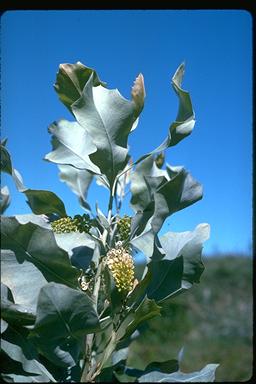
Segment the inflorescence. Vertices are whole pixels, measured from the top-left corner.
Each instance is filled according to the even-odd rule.
[[[113,276],[115,284],[119,292],[128,292],[133,289],[134,279],[134,266],[133,259],[126,249],[119,245],[118,247],[110,249],[107,254],[106,263]]]
[[[73,219],[69,216],[56,220],[52,222],[51,223],[52,228],[55,233],[63,233],[78,232],[82,233],[83,232],[87,233],[90,231],[92,224],[91,225],[91,220],[88,214],[83,214],[82,216],[80,215],[75,215]]]
[[[126,215],[123,218],[119,219],[117,223],[118,233],[120,241],[126,242],[128,239],[130,235],[131,225],[131,217],[130,217]]]

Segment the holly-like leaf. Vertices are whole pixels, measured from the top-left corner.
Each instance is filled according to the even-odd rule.
[[[19,223],[25,225],[23,224],[31,223],[35,224],[39,226],[47,229],[51,229],[51,225],[47,216],[43,214],[41,215],[36,215],[32,213],[32,214],[15,215],[15,218]]]
[[[84,87],[87,82],[92,74],[93,80],[93,86],[97,86],[100,85],[105,86],[106,84],[100,80],[95,70],[91,68],[87,67],[80,62],[73,64],[60,64],[56,79],[56,84],[55,82],[54,87],[60,99],[67,108],[72,112],[71,106],[76,100],[80,98]]]
[[[129,159],[127,145],[128,136],[141,110],[141,106],[138,106],[138,100],[133,98],[132,101],[123,98],[117,90],[109,90],[101,86],[93,87],[93,76],[91,75],[84,88],[81,96],[72,106],[72,110],[78,122],[91,137],[98,150],[91,154],[90,158],[95,165],[100,168],[102,174],[106,176],[111,187],[118,173],[123,170]]]
[[[75,288],[77,287],[77,279],[79,275],[79,271],[71,265],[67,252],[59,248],[56,243],[54,235],[52,231],[32,223],[28,223],[23,225],[18,222],[16,218],[12,217],[4,217],[2,220],[1,232],[2,248],[9,251],[6,256],[10,266],[14,260],[21,265],[26,261],[33,264],[41,273],[47,281],[53,281],[65,284]],[[3,280],[4,283],[9,286],[12,290],[16,288],[11,276],[9,275],[10,282]],[[33,267],[25,263],[26,270],[30,267],[30,273],[32,273]],[[18,275],[20,274],[22,269],[19,267]],[[24,277],[20,276],[21,281],[24,281]],[[30,280],[27,284],[31,284]]]

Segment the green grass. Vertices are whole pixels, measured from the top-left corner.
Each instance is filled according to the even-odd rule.
[[[201,278],[201,283],[192,287],[189,291],[165,303],[162,307],[162,316],[150,320],[141,330],[140,337],[131,344],[128,364],[143,369],[150,361],[162,361],[177,357],[179,351],[184,345],[184,353],[180,368],[185,372],[199,370],[209,363],[220,363],[216,373],[216,381],[246,381],[252,376],[252,259],[245,257],[227,256],[225,257],[204,258],[205,270]]]

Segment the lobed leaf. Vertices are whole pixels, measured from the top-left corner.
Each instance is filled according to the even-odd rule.
[[[73,64],[60,64],[56,79],[56,84],[55,82],[54,87],[60,99],[67,108],[72,112],[72,105],[81,95],[84,87],[88,81],[91,76],[93,77],[93,85],[96,86],[100,85],[105,86],[106,84],[100,80],[95,70],[91,68],[85,66],[80,62]]]
[[[107,178],[110,186],[112,186],[118,173],[123,170],[129,159],[127,145],[128,136],[138,116],[137,104],[134,100],[130,101],[123,98],[117,90],[109,90],[101,86],[93,87],[93,78],[91,75],[84,88],[81,96],[72,106],[72,110],[78,122],[91,137],[98,150],[89,156],[92,161],[101,171]]]

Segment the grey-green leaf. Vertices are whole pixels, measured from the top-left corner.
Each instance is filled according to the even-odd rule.
[[[78,360],[82,345],[83,336],[89,333],[97,332],[100,328],[98,316],[94,309],[94,303],[85,293],[72,289],[61,284],[49,283],[41,289],[38,299],[37,314],[35,326],[31,334],[34,343],[42,354],[55,364],[62,366],[74,366]]]
[[[80,62],[78,62],[74,64],[60,64],[55,83],[54,87],[60,99],[67,108],[72,112],[71,106],[81,95],[84,87],[92,74],[93,77],[93,86],[104,85],[106,84],[100,80],[96,72],[91,68],[87,67]]]
[[[86,170],[81,170],[69,165],[58,164],[58,168],[60,169],[59,177],[61,181],[66,183],[69,188],[78,196],[80,204],[86,209],[91,209],[86,201],[87,197],[88,190],[93,179],[93,174]]]
[[[7,331],[2,335],[1,346],[2,349],[11,359],[21,363],[22,367],[26,374],[40,375],[42,380],[48,382],[55,382],[55,380],[48,370],[38,361],[38,355],[36,350],[34,346],[28,338],[29,333],[27,329],[15,326],[9,325]]]
[[[108,179],[110,186],[112,186],[117,175],[125,166],[129,158],[128,153],[127,144],[128,136],[138,115],[138,110],[135,100],[130,101],[122,97],[117,90],[109,90],[101,86],[93,87],[93,76],[91,76],[84,88],[81,96],[72,106],[72,110],[79,124],[88,132],[97,148],[97,151],[90,155],[90,159],[99,167],[101,171]]]
[[[151,372],[146,374],[139,377],[138,382],[168,382],[166,383],[175,382],[215,382],[215,372],[219,364],[207,364],[202,370],[190,373],[184,373],[180,371],[175,372],[170,374],[163,373],[158,371]]]
[[[193,204],[202,198],[202,186],[182,167],[167,167],[168,175],[168,179],[166,176],[154,177],[147,176],[143,178],[147,183],[147,188],[151,196],[148,205],[143,208],[143,211],[138,211],[133,219],[131,232],[133,237],[132,242],[135,246],[145,245],[148,250],[153,252],[155,236],[161,228],[166,218],[172,214]],[[152,253],[146,256],[152,257]],[[144,242],[143,237],[147,238]]]
[[[92,162],[89,156],[94,153],[97,149],[90,136],[82,126],[76,122],[71,122],[62,119],[50,125],[48,129],[53,136],[52,139],[52,143],[53,151],[49,153],[45,156],[45,160],[59,164],[70,165],[80,170],[88,170],[96,174],[100,174],[99,168],[94,164]]]
[[[36,215],[44,214],[48,215],[52,214],[56,214],[62,217],[68,216],[67,215],[64,204],[60,198],[54,193],[50,191],[43,190],[39,190],[25,189],[24,193],[28,199],[28,203],[33,213],[38,214]]]
[[[149,298],[153,299],[157,302],[160,302],[174,295],[178,291],[182,288],[183,264],[183,257],[181,256],[173,260],[169,260],[151,261],[148,265],[148,269],[152,276],[151,280],[147,288],[147,294]]]
[[[13,259],[15,257],[18,263],[22,264],[26,261],[33,264],[41,273],[47,281],[53,281],[65,284],[75,288],[77,287],[77,279],[79,275],[79,271],[71,265],[67,252],[59,248],[56,243],[54,235],[52,231],[38,226],[32,223],[28,223],[23,225],[18,222],[14,217],[3,217],[1,230],[2,240],[2,248],[13,252],[9,253],[9,259]],[[14,284],[10,285],[7,281],[6,284],[12,289]]]
[[[33,333],[38,335],[42,338],[46,337],[52,340],[69,337],[78,338],[86,334],[95,332],[100,329],[98,317],[95,311],[93,301],[88,295],[84,293],[61,284],[57,284],[52,282],[44,286],[39,293],[37,309],[36,321]]]
[[[5,187],[1,188],[0,197],[0,214],[3,214],[10,204],[11,199],[10,196],[9,190],[7,186],[3,186]]]
[[[4,172],[8,173],[8,174],[12,175],[12,164],[10,155],[8,151],[5,147],[5,146],[1,144],[1,171]]]
[[[92,260],[96,244],[95,242],[89,234],[76,232],[72,232],[70,233],[54,234],[57,245],[61,248],[65,250],[68,254],[70,258],[71,264],[77,268],[87,269],[89,266]]]
[[[19,255],[16,256],[15,253],[9,250],[1,250],[1,278],[2,282],[8,286],[12,291],[14,298],[15,303],[24,306],[30,312],[35,313],[36,307],[37,298],[40,289],[47,281],[37,267],[29,261],[20,259]]]
[[[165,175],[166,171],[165,172],[160,169],[156,166],[154,157],[151,155],[138,165],[135,170],[131,174],[131,191],[132,195],[130,203],[132,208],[135,212],[140,210],[144,210],[151,201],[151,192],[148,186],[147,182],[146,177],[159,177]]]
[[[125,330],[124,335],[120,335],[120,340],[124,339],[130,336],[137,328],[141,323],[154,317],[160,315],[160,311],[161,307],[156,304],[155,300],[145,297],[144,299],[137,308],[132,315],[132,320],[128,325]]]
[[[15,304],[10,290],[6,285],[1,282],[1,315],[2,319],[3,319],[9,323],[13,323],[17,325],[31,325],[34,323],[35,319],[35,314],[27,307],[23,305]]]
[[[205,223],[197,225],[194,231],[189,232],[189,231],[178,233],[173,232],[169,232],[163,235],[160,239],[161,245],[165,253],[164,260],[171,260],[182,255],[184,260],[183,279],[191,283],[199,283],[200,277],[204,269],[204,266],[201,259],[202,250],[203,246],[203,242],[209,238],[210,230],[210,226]]]
[[[181,84],[182,82],[185,69],[185,65],[183,62],[178,68],[175,73],[172,79],[172,84],[173,88],[179,99],[179,106],[178,113],[176,119],[170,126],[167,138],[165,139],[163,143],[154,150],[143,156],[136,161],[135,164],[139,163],[147,157],[153,154],[156,154],[163,151],[169,147],[173,146],[189,135],[190,135],[194,127],[195,123],[195,115],[193,109],[192,104],[189,93],[181,88]]]

